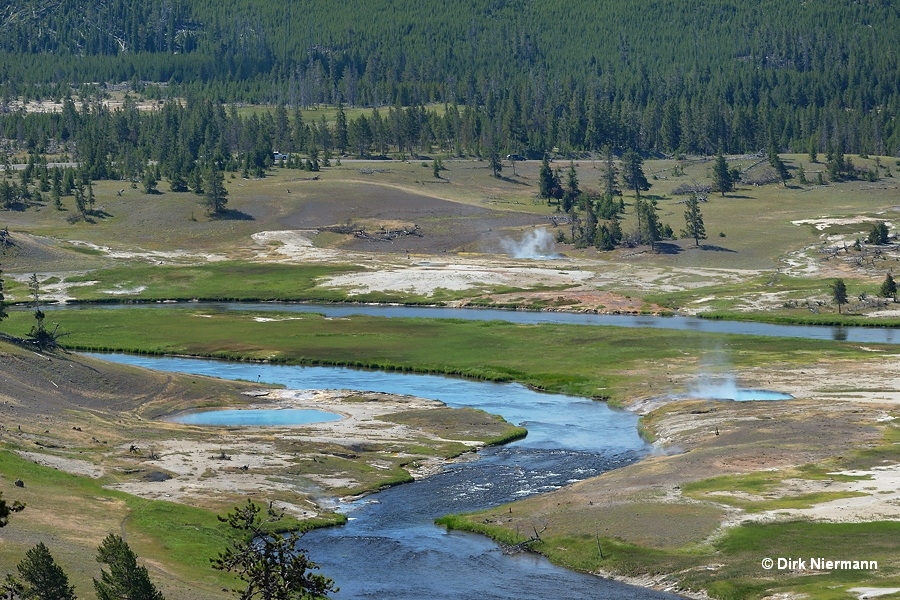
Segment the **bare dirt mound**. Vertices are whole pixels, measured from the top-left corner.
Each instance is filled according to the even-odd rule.
[[[9,431],[43,417],[52,421],[72,410],[109,413],[131,413],[137,416],[151,417],[187,405],[193,405],[204,400],[229,396],[240,399],[240,392],[247,387],[241,384],[204,379],[201,386],[195,383],[201,378],[163,374],[112,364],[62,352],[38,354],[5,342],[0,342],[0,414]],[[74,424],[67,420],[61,420],[70,431]]]
[[[536,214],[493,210],[435,198],[424,194],[417,194],[386,186],[359,184],[347,184],[342,198],[314,196],[307,199],[295,210],[280,220],[285,229],[315,229],[351,223],[361,224],[374,234],[384,225],[402,223],[417,226],[421,235],[408,235],[392,241],[378,241],[350,236],[341,246],[347,250],[401,253],[406,252],[435,254],[452,251],[489,249],[498,245],[498,240],[505,235],[512,235],[515,229],[547,223],[546,219]]]
[[[29,235],[18,231],[9,231],[10,246],[0,248],[0,259],[5,271],[46,273],[64,271],[80,271],[107,266],[108,262],[99,256],[99,252],[94,254],[83,253],[62,247],[59,241],[49,238]]]

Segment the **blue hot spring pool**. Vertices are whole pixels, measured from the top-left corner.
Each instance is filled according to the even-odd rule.
[[[789,394],[772,390],[745,388],[740,386],[731,378],[724,379],[708,379],[700,382],[689,389],[688,393],[678,396],[682,398],[692,398],[714,400],[756,401],[790,400],[794,398]]]
[[[734,397],[724,399],[731,399],[737,401],[772,400],[789,400],[794,398],[789,394],[769,390],[747,389],[739,389],[734,393]]]
[[[309,409],[224,409],[190,413],[174,416],[172,420],[184,424],[222,426],[289,426],[332,421],[340,419],[341,415],[328,412]]]

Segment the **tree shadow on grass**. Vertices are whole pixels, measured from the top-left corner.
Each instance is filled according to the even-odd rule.
[[[670,243],[662,242],[657,242],[654,246],[657,254],[675,255],[680,253],[684,251],[679,245]]]
[[[502,181],[518,185],[529,186],[527,182],[522,181],[518,181],[510,177],[502,175],[498,175],[496,178]]]
[[[211,215],[210,219],[217,220],[228,220],[251,221],[255,220],[255,217],[247,213],[234,209],[226,209],[224,211]]]
[[[711,244],[701,244],[700,248],[705,251],[713,251],[722,252],[737,253],[737,251],[723,247]]]

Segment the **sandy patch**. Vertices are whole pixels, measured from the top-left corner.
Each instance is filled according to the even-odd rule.
[[[596,274],[591,283],[617,291],[623,288],[645,291],[673,292],[726,283],[737,283],[757,277],[762,271],[745,269],[679,268],[659,268],[646,265],[637,265],[624,263],[602,262],[596,265],[580,264],[581,269],[596,269]]]
[[[192,441],[180,439],[164,441],[151,446],[158,459],[133,459],[134,463],[144,471],[162,471],[173,477],[164,481],[140,480],[115,484],[108,487],[146,498],[169,500],[189,504],[210,496],[251,496],[263,489],[282,492],[303,493],[293,480],[276,476],[291,464],[293,456],[278,451],[274,443],[261,442],[253,435],[231,434],[226,438]],[[315,517],[316,511],[310,506],[296,514],[300,517]],[[221,458],[224,451],[226,458]]]
[[[420,295],[433,295],[438,289],[453,290],[468,290],[480,287],[494,287],[498,285],[520,287],[576,285],[591,279],[593,275],[590,271],[566,270],[563,264],[558,268],[519,266],[493,267],[471,263],[444,264],[427,262],[420,262],[405,268],[390,268],[375,272],[340,275],[328,279],[322,286],[345,288],[351,294],[360,294],[375,291],[402,291]]]
[[[139,455],[129,455],[127,445],[117,448],[114,455],[124,461],[121,472],[166,473],[170,479],[143,477],[109,486],[142,497],[168,500],[191,504],[214,498],[248,496],[264,490],[289,493],[296,497],[323,496],[321,489],[353,486],[357,482],[337,472],[327,476],[312,473],[302,476],[292,473],[301,462],[318,460],[319,450],[304,451],[301,443],[335,445],[345,448],[426,437],[440,439],[412,427],[379,420],[379,416],[410,409],[435,409],[445,406],[442,402],[410,396],[398,396],[374,392],[303,390],[262,390],[245,394],[260,400],[247,408],[288,408],[313,409],[340,414],[342,418],[336,421],[298,425],[255,427],[210,427],[188,426],[183,436],[141,446]],[[445,463],[444,459],[416,455],[412,477],[424,477],[438,469]],[[316,515],[315,503],[302,501],[285,507],[296,516],[307,518]],[[369,465],[377,470],[393,468],[391,462],[369,458]],[[474,447],[481,446],[479,442],[462,442]]]
[[[141,285],[133,288],[120,288],[112,290],[98,290],[102,293],[112,295],[127,295],[138,294],[142,292],[146,289],[146,286]]]
[[[19,451],[19,455],[35,463],[69,473],[94,478],[102,477],[105,473],[105,469],[98,465],[82,460],[35,452]]]
[[[9,102],[9,105],[13,112],[21,109],[28,113],[61,113],[64,107],[64,103],[47,100],[37,100],[25,101],[16,99]],[[162,109],[162,101],[144,100],[142,101],[134,101],[135,108],[139,111],[156,111]],[[113,111],[121,109],[124,105],[123,100],[105,98],[101,101],[103,105]],[[80,111],[83,105],[81,102],[75,102],[76,110]]]
[[[663,573],[649,574],[638,576],[628,576],[603,570],[595,571],[594,574],[607,579],[616,581],[638,587],[675,594],[681,597],[697,600],[709,600],[710,596],[704,591],[698,591],[682,589],[674,580],[673,575],[668,573]]]
[[[803,509],[781,509],[774,511],[766,511],[747,519],[757,521],[809,519],[821,522],[857,522],[900,519],[900,465],[895,464],[864,471],[843,471],[836,474],[869,478],[850,482],[840,482],[828,480],[786,480],[783,486],[772,493],[776,495],[795,495],[822,492],[856,492],[866,494],[862,496],[834,500]]]
[[[256,322],[264,323],[273,322],[280,322],[285,321],[300,320],[300,317],[287,317],[277,318],[259,317],[255,317],[252,319]]]
[[[64,273],[52,272],[37,272],[39,273],[17,274],[8,274],[9,279],[15,280],[17,282],[27,286],[32,275],[36,275],[40,284],[40,296],[42,302],[53,302],[63,304],[72,299],[70,291],[73,287],[94,285],[100,282],[95,281],[85,281],[74,283],[63,282],[63,278],[73,276],[83,276],[86,272],[68,272]],[[17,300],[23,301],[32,299],[23,297]],[[51,281],[56,278],[59,281]]]
[[[318,234],[317,230],[311,230],[296,230],[264,231],[252,234],[251,239],[259,246],[265,246],[264,250],[258,251],[256,255],[257,259],[278,260],[282,262],[348,260],[347,253],[333,250],[314,247],[311,237]]]
[[[797,225],[811,224],[819,231],[823,231],[831,226],[840,225],[847,225],[865,223],[873,223],[878,220],[868,217],[860,216],[845,218],[834,218],[822,217],[814,219],[796,220],[790,223]]]
[[[89,248],[103,253],[110,258],[125,260],[142,260],[154,264],[180,264],[184,265],[201,264],[228,260],[228,256],[212,253],[197,253],[180,250],[168,251],[160,251],[146,250],[139,248],[135,250],[114,250],[110,247],[77,240],[68,240],[73,245]]]
[[[857,595],[857,597],[861,600],[879,597],[881,596],[895,594],[900,592],[900,587],[890,588],[864,587],[854,587],[847,590],[849,592]]]
[[[799,368],[777,369],[754,369],[745,371],[742,376],[767,389],[772,389],[788,393],[797,398],[821,400],[824,406],[837,402],[849,402],[867,404],[900,405],[900,355],[893,353],[887,353],[878,358],[846,368],[839,365],[824,364]]]

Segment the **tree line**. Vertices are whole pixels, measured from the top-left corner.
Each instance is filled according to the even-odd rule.
[[[139,3],[128,0],[24,0],[8,7],[0,20],[0,95],[7,103],[17,98],[59,98],[88,82],[131,82],[132,89],[153,97],[202,96],[220,103],[249,102],[302,107],[341,103],[359,107],[414,107],[436,103],[477,114],[507,152],[597,151],[605,145],[648,152],[714,154],[718,149],[734,154],[774,147],[779,151],[804,152],[812,142],[821,153],[831,146],[846,152],[894,155],[899,151],[900,59],[891,49],[900,45],[900,11],[888,0],[800,3],[771,0],[748,4],[726,0],[700,4],[687,0],[650,0],[637,9],[617,1],[452,0],[436,5],[404,0],[347,1],[339,9],[320,0],[268,3],[257,0],[149,0]]]
[[[111,110],[100,97],[84,98],[78,105],[73,97],[65,97],[60,113],[30,113],[23,111],[0,116],[0,137],[7,137],[4,159],[5,176],[0,178],[0,209],[24,209],[32,205],[51,205],[62,211],[64,197],[73,197],[76,210],[67,219],[90,221],[103,215],[95,205],[92,181],[118,179],[153,195],[166,180],[170,191],[194,195],[212,217],[228,215],[224,172],[245,177],[264,177],[273,166],[317,172],[346,156],[365,158],[405,158],[431,155],[486,157],[495,176],[504,168],[501,158],[508,148],[503,132],[523,132],[522,127],[490,121],[486,112],[453,105],[427,108],[423,106],[375,108],[349,116],[342,102],[337,105],[334,120],[309,119],[301,109],[280,104],[273,108],[246,112],[202,97],[165,101],[152,110],[139,110],[136,98],[127,94],[121,107]],[[651,186],[643,172],[644,154],[633,147],[606,143],[590,156],[600,158],[601,190],[580,190],[573,165],[564,173],[550,169],[548,152],[544,152],[539,177],[539,197],[556,202],[571,224],[568,240],[577,245],[593,245],[604,250],[675,238],[671,225],[657,221],[655,200],[640,197]],[[891,170],[877,157],[874,168],[859,169],[838,145],[827,144],[825,152],[825,169],[817,174],[819,184],[857,178],[877,179]],[[712,185],[676,191],[676,195],[697,192],[702,203],[708,191],[732,192],[742,173],[730,168],[720,147],[712,169]],[[779,156],[775,143],[768,144],[769,170],[763,183],[780,181],[784,186],[794,175]],[[637,231],[624,233],[618,220],[625,207],[621,197],[623,189],[634,193]],[[16,172],[11,169],[11,155],[15,152],[27,152],[26,164]],[[77,166],[66,167],[48,163],[48,156],[69,156]],[[806,147],[811,162],[820,162],[817,144],[810,141]],[[684,230],[699,246],[695,223]],[[433,161],[434,177],[440,177],[442,164],[437,157]],[[802,168],[796,170],[802,184],[807,184]]]

